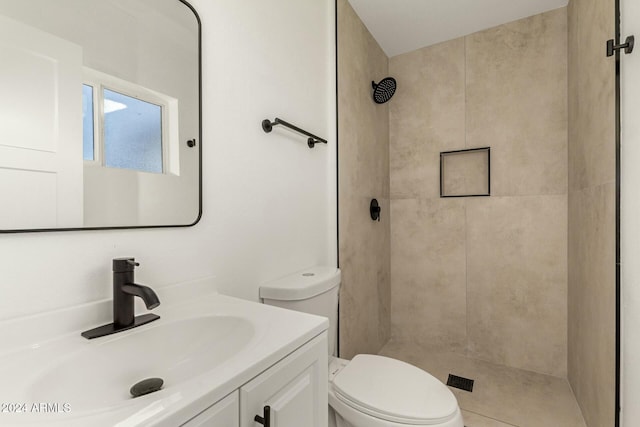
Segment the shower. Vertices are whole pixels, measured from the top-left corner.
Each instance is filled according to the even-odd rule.
[[[376,85],[375,81],[372,81],[373,95],[373,99],[377,104],[381,104],[385,103],[391,99],[394,94],[396,90],[396,80],[392,77],[386,77],[378,83]]]

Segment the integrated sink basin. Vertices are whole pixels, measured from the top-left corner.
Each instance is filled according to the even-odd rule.
[[[0,322],[0,404],[0,426],[79,427],[93,426],[126,427],[174,427],[179,426],[252,379],[327,328],[326,319],[221,295],[211,291],[211,282],[204,279],[157,290],[162,304],[153,311],[160,319],[133,329],[89,340],[79,335],[82,331],[107,323],[111,318],[112,301],[108,300],[20,319]],[[150,378],[163,379],[162,389],[133,398],[129,392],[133,385]],[[138,306],[135,314],[142,314],[145,308]]]
[[[232,316],[206,316],[165,323],[150,324],[126,333],[106,337],[104,341],[95,341],[95,345],[65,356],[48,367],[27,387],[27,400],[35,402],[54,402],[63,397],[76,412],[98,411],[111,409],[115,406],[134,403],[129,390],[135,384],[147,378],[158,377],[164,380],[163,390],[175,389],[185,382],[204,372],[210,371],[240,352],[251,340],[255,332],[251,322],[244,318]]]

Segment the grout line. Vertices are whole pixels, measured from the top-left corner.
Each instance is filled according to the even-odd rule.
[[[497,198],[524,198],[543,197],[547,196],[551,197],[562,196],[567,196],[569,193],[548,193],[546,194],[533,194],[511,195],[498,195],[471,197],[467,197],[463,196],[459,197],[446,197],[446,199],[454,200],[461,199],[467,200]],[[438,195],[429,195],[419,194],[421,195],[395,196],[389,200],[422,200],[443,199]],[[609,184],[604,184],[596,186],[587,188],[588,189],[592,188],[596,188],[604,186]],[[572,192],[583,191],[581,190],[575,190]]]
[[[465,308],[465,325],[464,350],[465,355],[470,355],[469,313],[469,306],[468,265],[468,202],[465,198],[464,205],[464,210],[465,220],[464,224],[465,228]],[[463,36],[463,41],[464,83],[464,128],[465,148],[468,148],[468,143],[467,139],[468,131],[468,106],[467,102],[468,84],[467,61],[467,36]]]
[[[466,357],[470,354],[469,335],[469,297],[468,274],[468,246],[469,248],[468,239],[468,202],[466,199],[464,202],[464,211],[465,219],[464,223],[465,229],[465,242],[464,240],[465,248],[465,329],[464,353]]]
[[[489,419],[508,425],[508,426],[519,427],[518,425],[509,423],[505,421],[495,418],[473,411],[461,408],[461,410]],[[466,426],[469,427],[475,427],[473,426]]]
[[[467,133],[468,126],[467,119],[468,113],[467,109],[468,101],[467,97],[468,87],[467,59],[467,36],[463,36],[463,60],[464,66],[463,64],[464,70],[463,68],[464,74],[464,137],[465,139],[464,144],[465,148],[468,148]]]

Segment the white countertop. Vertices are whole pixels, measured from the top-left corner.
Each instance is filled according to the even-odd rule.
[[[79,336],[82,331],[103,324],[110,301],[105,301],[80,307],[0,323],[0,426],[115,426],[119,427],[140,426],[158,426],[175,427],[186,421],[250,380],[329,327],[327,319],[212,293],[201,286],[186,286],[157,291],[162,304],[152,312],[161,316],[161,320],[124,332],[91,340]],[[51,375],[62,383],[68,380],[80,385],[82,393],[90,393],[96,385],[92,378],[67,378],[65,370],[56,366],[63,366],[66,359],[82,354],[95,354],[104,345],[117,346],[116,340],[127,338],[130,343],[136,334],[179,322],[188,326],[190,318],[229,316],[246,320],[250,331],[247,343],[234,354],[216,366],[178,384],[166,384],[160,391],[114,404],[108,403],[99,409],[87,409],[69,399],[74,393],[65,392],[63,383],[60,388],[45,381]],[[136,355],[121,354],[122,360],[108,360],[109,367],[126,366],[128,358]],[[87,369],[83,359],[83,368],[76,374],[72,369],[70,376],[79,375],[91,377],[91,369]],[[39,404],[57,404],[58,412],[50,412],[55,406],[44,407]],[[101,369],[100,362],[96,361],[96,372]],[[38,384],[45,384],[44,390],[38,388]],[[224,347],[224,339],[220,339],[219,345]],[[182,363],[198,363],[185,359]],[[130,384],[123,384],[127,393]],[[37,412],[39,408],[48,412]],[[25,411],[16,413],[17,408]],[[145,312],[139,309],[136,314]]]

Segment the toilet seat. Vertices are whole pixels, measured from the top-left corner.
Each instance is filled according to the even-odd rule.
[[[412,365],[387,357],[372,355],[358,355],[333,377],[332,388],[336,398],[351,408],[381,420],[407,425],[437,425],[445,423],[460,414],[457,401],[449,389],[432,375]]]

